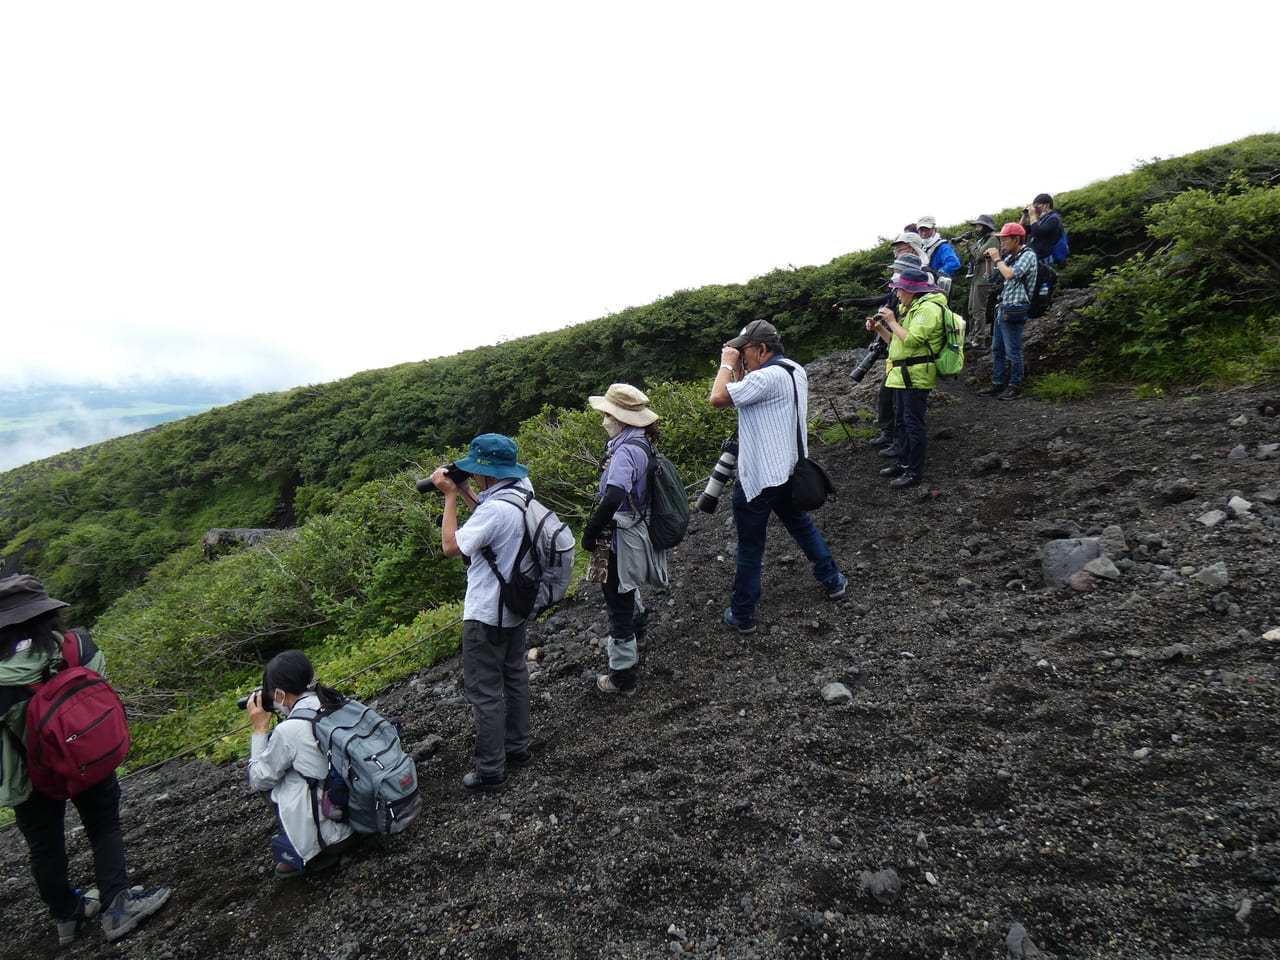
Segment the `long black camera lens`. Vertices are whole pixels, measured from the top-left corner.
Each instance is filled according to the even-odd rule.
[[[876,335],[866,349],[866,353],[850,373],[850,377],[855,383],[860,383],[878,360],[887,355],[887,346],[882,338]]]

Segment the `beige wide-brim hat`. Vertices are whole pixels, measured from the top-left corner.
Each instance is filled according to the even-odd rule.
[[[635,427],[646,427],[660,418],[649,407],[649,399],[643,392],[628,384],[616,383],[610,386],[603,396],[589,396],[588,401],[593,408],[608,413],[621,422]]]

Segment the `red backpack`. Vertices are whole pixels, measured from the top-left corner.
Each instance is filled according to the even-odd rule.
[[[87,636],[75,631],[65,635],[61,659],[54,658],[50,666],[53,674],[43,682],[31,685],[35,692],[27,707],[26,766],[34,789],[52,799],[68,799],[105,780],[124,760],[131,744],[125,709],[115,690],[100,674],[82,665],[82,659],[91,659],[92,653],[85,655],[82,645],[95,650]]]

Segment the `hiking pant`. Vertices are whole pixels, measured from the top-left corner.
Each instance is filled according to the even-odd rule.
[[[993,291],[993,285],[989,283],[979,283],[976,276],[971,282],[968,300],[968,311],[966,318],[968,325],[967,338],[980,345],[985,345],[989,338],[988,324],[990,311],[989,307]]]
[[[475,772],[483,777],[501,777],[505,771],[505,754],[525,753],[530,743],[530,694],[526,655],[526,635],[525,624],[501,628],[475,620],[465,620],[463,626],[462,649],[464,685],[466,696],[472,708],[476,737],[473,755]]]
[[[929,389],[895,388],[898,431],[896,444],[901,453],[898,462],[909,472],[919,475],[923,475],[927,450],[927,431],[925,419]]]
[[[610,635],[607,645],[607,651],[611,678],[620,689],[631,689],[637,683],[638,663],[638,648],[636,630],[638,591],[633,589],[625,592],[620,591],[616,552],[610,552],[608,578],[601,586],[610,623]]]
[[[878,404],[877,415],[875,423],[879,430],[893,442],[897,441],[895,403],[895,390],[882,382],[877,395]]]
[[[839,581],[841,574],[826,542],[808,514],[792,507],[788,497],[782,497],[783,486],[767,487],[752,501],[746,499],[741,483],[735,483],[733,498],[734,517],[737,534],[736,571],[730,608],[734,617],[740,621],[754,620],[756,606],[762,591],[762,569],[769,518],[775,513],[810,561],[815,579],[827,586],[833,585]]]
[[[997,319],[993,333],[992,344],[993,383],[1021,386],[1024,378],[1023,337],[1028,309],[1025,305],[1018,307],[997,306]]]
[[[29,799],[14,807],[15,820],[29,847],[31,871],[39,893],[55,919],[66,919],[75,912],[79,899],[69,883],[64,821],[67,800],[48,798],[34,789]],[[110,904],[116,895],[129,887],[119,812],[120,788],[114,771],[101,783],[75,796],[70,801],[76,808],[93,852],[96,881],[102,904]]]

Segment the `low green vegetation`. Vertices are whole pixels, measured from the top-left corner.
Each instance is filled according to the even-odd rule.
[[[1070,372],[1058,371],[1036,378],[1030,385],[1030,392],[1040,399],[1055,403],[1085,399],[1092,392],[1093,384],[1088,378]]]
[[[1111,379],[1165,386],[1202,383],[1221,384],[1252,382],[1280,367],[1280,271],[1280,163],[1275,136],[1267,136],[1181,158],[1154,162],[1131,175],[1154,191],[1147,204],[1134,212],[1133,224],[1115,232],[1130,235],[1138,224],[1145,230],[1137,249],[1117,263],[1101,263],[1094,273],[1096,301],[1081,311],[1068,337],[1086,356],[1085,369]],[[1105,184],[1087,188],[1082,193],[1101,190]],[[1072,221],[1073,247],[1078,234]]]
[[[888,243],[820,265],[776,270],[746,283],[690,289],[591,322],[449,357],[362,373],[346,380],[256,396],[169,425],[0,474],[0,558],[15,558],[73,606],[73,620],[94,626],[136,720],[135,765],[196,746],[217,759],[241,751],[246,738],[219,739],[243,721],[234,697],[254,685],[264,659],[291,645],[305,648],[326,680],[340,680],[400,648],[413,648],[347,686],[364,696],[456,648],[463,565],[439,555],[439,496],[417,494],[413,480],[461,454],[469,437],[490,429],[515,435],[540,497],[575,526],[586,518],[605,437],[585,398],[620,380],[645,388],[662,418],[663,447],[696,491],[734,427],[733,413],[711,409],[705,400],[721,342],[750,319],[763,316],[778,325],[793,356],[802,360],[866,343],[865,331],[831,306],[837,299],[883,291]],[[1132,172],[1055,197],[1070,234],[1072,256],[1060,273],[1060,290],[1090,286],[1096,296],[1068,325],[1061,355],[1088,358],[1072,371],[1036,371],[1035,393],[1054,402],[1086,397],[1094,382],[1134,385],[1138,396],[1161,397],[1181,388],[1256,381],[1280,368],[1280,135],[1267,135],[1177,158],[1147,162]],[[281,532],[250,549],[207,560],[199,546],[208,527],[280,527]],[[855,423],[814,422],[815,440],[836,443],[871,435],[870,413]],[[1012,208],[995,213],[997,222],[1017,218]]]

